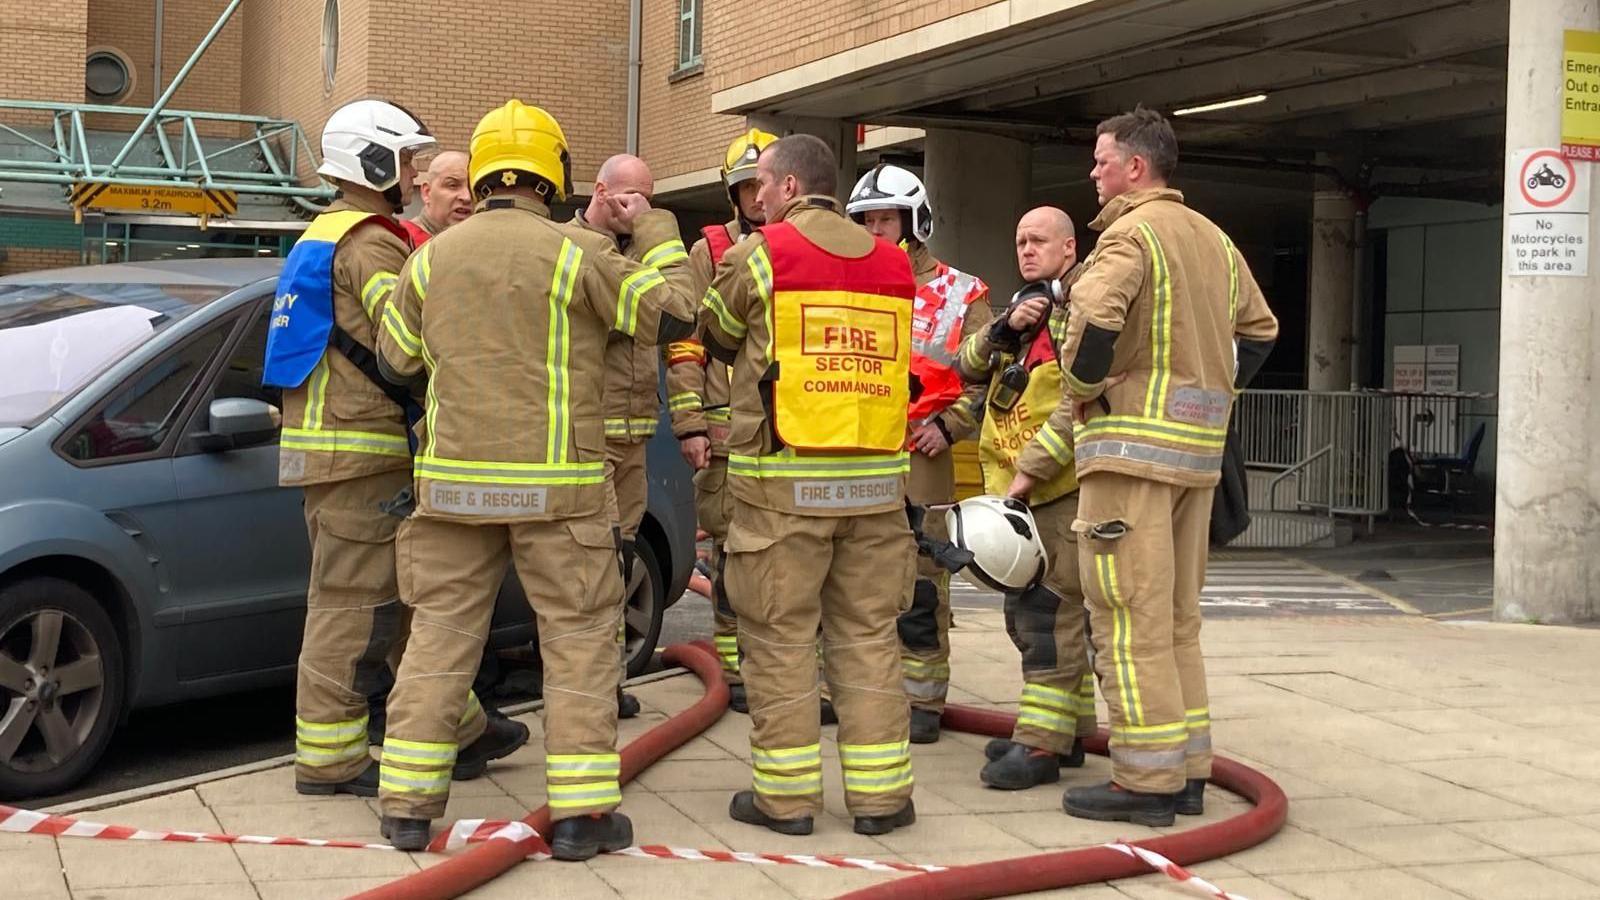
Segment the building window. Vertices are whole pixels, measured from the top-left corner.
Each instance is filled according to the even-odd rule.
[[[700,19],[701,5],[700,0],[679,0],[680,9],[678,35],[678,69],[683,70],[699,66],[701,62],[701,23]]]
[[[127,60],[117,51],[106,49],[91,52],[86,61],[85,76],[86,97],[91,103],[110,104],[118,102],[126,96],[132,85],[131,68]]]
[[[339,9],[338,0],[325,0],[321,44],[325,93],[331,93],[334,86],[338,57],[339,31]]]

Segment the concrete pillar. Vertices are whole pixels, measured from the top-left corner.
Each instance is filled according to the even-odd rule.
[[[747,118],[748,126],[761,129],[781,137],[797,133],[811,134],[824,140],[833,150],[838,161],[837,184],[837,195],[842,203],[847,200],[857,178],[856,165],[856,153],[857,149],[855,124],[837,119],[783,116],[752,115]]]
[[[1600,344],[1595,308],[1600,268],[1595,227],[1590,223],[1588,277],[1510,276],[1502,263],[1494,604],[1496,620],[1553,623],[1589,621],[1600,616],[1600,421],[1600,392],[1595,391]],[[1510,0],[1506,138],[1507,159],[1516,149],[1560,146],[1563,29],[1600,30],[1600,4],[1593,0]],[[1587,167],[1592,210],[1600,211],[1592,164]]]
[[[923,175],[934,209],[934,232],[929,245],[937,257],[960,269],[979,276],[991,286],[991,301],[1002,304],[1020,284],[1015,251],[1015,224],[1030,206],[1032,148],[1027,142],[976,132],[928,128],[925,139],[925,163]],[[1076,223],[1081,237],[1086,223]]]
[[[1333,187],[1331,180],[1318,177],[1313,202],[1309,255],[1307,385],[1311,391],[1344,391],[1351,389],[1352,329],[1354,314],[1356,205],[1346,191]]]

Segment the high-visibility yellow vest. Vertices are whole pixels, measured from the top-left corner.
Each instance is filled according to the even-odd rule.
[[[979,457],[986,493],[1005,496],[1017,471],[1016,461],[1026,447],[1038,434],[1062,401],[1062,375],[1050,329],[1043,329],[1024,358],[1029,369],[1029,381],[1020,399],[1012,409],[1004,412],[991,407],[985,411],[979,439]],[[1034,504],[1043,504],[1075,491],[1077,487],[1075,468],[1069,461],[1053,479],[1036,487],[1028,499]],[[1012,360],[1006,357],[993,371],[996,378]]]

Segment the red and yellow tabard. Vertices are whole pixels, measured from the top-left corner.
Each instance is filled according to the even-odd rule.
[[[990,407],[985,412],[978,444],[978,452],[986,493],[1005,496],[1017,471],[1017,459],[1036,436],[1062,401],[1062,370],[1055,356],[1056,347],[1049,329],[1042,329],[1023,360],[1029,374],[1028,383],[1016,405],[1009,412]],[[1077,484],[1074,467],[1070,464],[1063,467],[1056,477],[1036,487],[1030,496],[1030,503],[1043,504],[1075,491]],[[1006,357],[995,369],[996,377],[1012,361]]]
[[[852,259],[833,255],[815,245],[790,223],[779,223],[762,227],[772,262],[772,347],[769,356],[778,366],[773,395],[773,421],[778,440],[797,451],[888,453],[903,449],[910,396],[911,320],[915,284],[906,254],[881,240],[867,257]]]

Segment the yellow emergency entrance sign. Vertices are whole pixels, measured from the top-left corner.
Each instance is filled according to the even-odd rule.
[[[1562,155],[1569,159],[1600,161],[1600,32],[1567,30],[1564,34],[1562,116]]]
[[[232,215],[238,211],[238,197],[235,191],[208,189],[181,185],[152,186],[81,182],[74,185],[70,202],[79,210],[87,209],[116,210],[152,214],[209,216]]]

